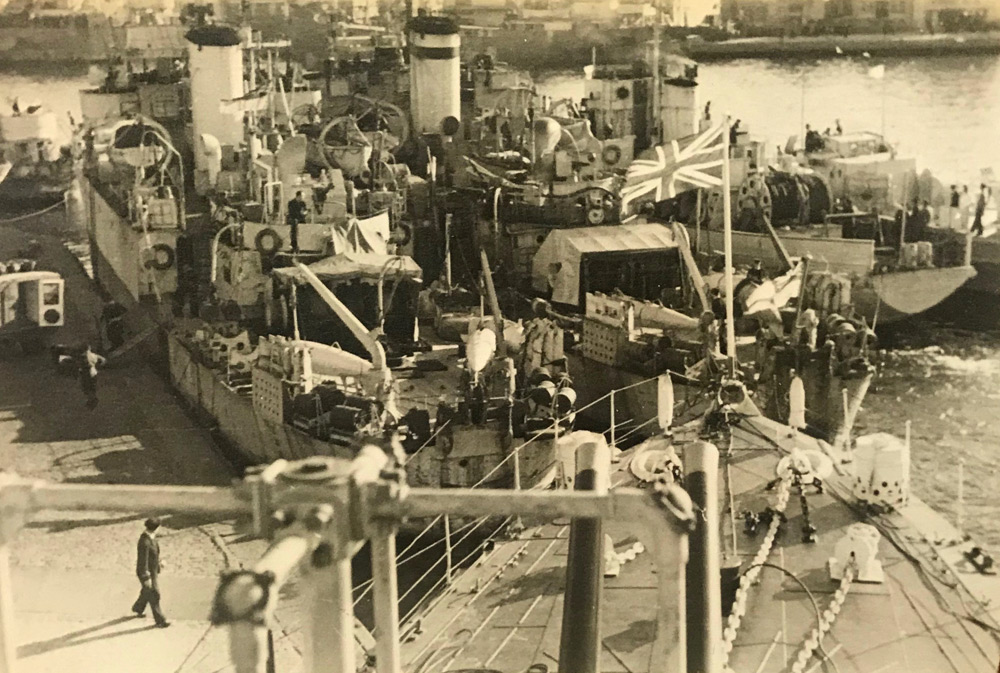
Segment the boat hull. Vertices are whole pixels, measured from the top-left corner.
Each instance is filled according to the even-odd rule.
[[[0,182],[0,204],[7,212],[28,208],[35,209],[57,204],[63,201],[65,192],[71,187],[72,181],[45,181],[30,177],[20,177],[8,176]]]
[[[245,465],[267,464],[280,459],[294,460],[317,456],[330,456],[351,461],[358,447],[354,442],[337,443],[318,439],[290,425],[271,421],[256,413],[249,390],[243,392],[228,385],[218,371],[203,363],[198,354],[179,337],[177,332],[170,332],[167,337],[170,383],[195,414],[213,426],[231,458]],[[406,466],[407,482],[409,486],[441,488],[458,487],[514,488],[514,463],[512,459],[502,460],[511,453],[499,442],[497,428],[485,426],[464,428],[454,431],[453,449],[447,450],[438,443],[430,443],[408,458]],[[554,440],[544,439],[535,441],[517,452],[520,489],[544,489],[555,481],[560,467]],[[429,520],[419,518],[406,521],[400,531],[411,533],[421,532]],[[458,457],[455,453],[463,445],[478,447],[469,458]],[[466,520],[462,517],[452,517],[452,524],[460,525]],[[444,530],[438,525],[435,530],[439,535]],[[481,527],[485,534],[490,526]]]
[[[886,324],[895,322],[926,312],[946,300],[978,274],[972,266],[919,269],[868,276],[861,285],[851,289],[856,310],[872,324]]]
[[[985,294],[995,298],[1000,298],[1000,233],[987,237],[981,237],[973,239],[972,248],[972,264],[976,271],[976,276],[968,280],[962,290]]]
[[[577,393],[578,422],[594,428],[608,428],[613,415],[615,428],[615,444],[629,444],[639,441],[655,434],[659,429],[655,421],[658,412],[657,379],[645,377],[622,369],[593,361],[577,353],[568,353],[567,358],[574,388]],[[675,402],[680,402],[682,410],[695,404],[699,391],[689,386],[675,386]],[[613,405],[609,394],[611,390],[615,390]],[[683,404],[689,399],[692,404]]]
[[[779,232],[779,236],[789,255],[796,257],[810,255],[819,268],[837,273],[846,273],[853,279],[852,296],[856,312],[872,323],[878,315],[878,325],[895,322],[927,311],[945,300],[977,274],[972,266],[908,269],[876,274],[871,272],[874,248],[873,241],[824,237],[819,235],[820,228],[812,233]],[[738,265],[750,265],[759,259],[768,270],[777,270],[782,263],[769,236],[750,232],[733,231],[733,262]],[[723,232],[711,229],[696,231],[694,227],[688,227],[691,238],[703,253],[711,254],[724,248]]]
[[[593,361],[578,354],[568,354],[568,358],[575,388],[578,394],[578,417],[592,427],[608,428],[612,414],[612,401],[609,394],[614,389],[615,443],[628,445],[657,433],[657,381],[622,369]],[[860,404],[868,390],[874,372],[860,373],[850,377],[838,376],[820,359],[804,366],[803,376],[806,399],[806,423],[811,432],[833,442],[853,425]],[[788,394],[792,368],[780,367],[767,377],[774,385],[762,389],[754,399],[763,414],[779,422],[787,422],[789,417]],[[701,390],[692,386],[675,385],[675,425],[702,414],[707,407],[707,401]],[[843,390],[847,391],[847,411],[844,404]]]

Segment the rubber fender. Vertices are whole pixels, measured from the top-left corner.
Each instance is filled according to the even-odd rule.
[[[152,257],[147,262],[145,266],[159,270],[166,270],[173,266],[175,259],[175,252],[169,245],[162,243],[152,245]]]

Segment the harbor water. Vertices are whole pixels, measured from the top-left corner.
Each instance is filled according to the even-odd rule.
[[[835,129],[838,118],[845,132],[860,131],[882,132],[904,157],[916,157],[918,170],[928,169],[946,185],[953,181],[978,184],[981,169],[991,167],[1000,172],[1000,57],[956,56],[920,59],[873,59],[837,57],[826,60],[776,61],[754,59],[699,65],[698,96],[702,108],[710,101],[712,118],[727,114],[752,136],[767,140],[771,157],[793,135],[803,136],[804,124],[815,130]],[[577,73],[554,73],[539,79],[539,91],[556,99],[567,97],[580,100],[584,89]],[[871,69],[884,64],[884,78],[871,77]]]
[[[906,61],[833,58],[828,60],[792,62],[746,61],[707,64],[700,67],[700,104],[712,101],[712,115],[729,114],[754,135],[768,138],[772,150],[808,124],[821,131],[840,122],[846,132],[858,130],[882,131],[891,142],[898,144],[901,155],[916,157],[919,169],[929,168],[943,182],[979,183],[980,169],[1000,166],[1000,60],[995,57],[946,57]],[[1000,330],[994,321],[985,321],[974,330],[959,329],[948,314],[912,321],[882,336],[886,349],[876,390],[867,396],[857,433],[884,431],[903,436],[906,420],[912,421],[912,476],[915,492],[954,521],[961,515],[966,529],[988,547],[1000,548],[1000,520],[991,515],[1000,491],[996,439],[1000,434]],[[86,73],[0,73],[0,84],[9,105],[17,96],[29,104],[41,103],[61,114],[69,131],[69,114],[80,120],[78,90],[88,86]],[[540,90],[554,96],[580,98],[582,87],[576,73],[552,73],[540,78]],[[964,503],[958,503],[959,464],[964,464]],[[869,69],[882,62],[886,66],[884,79],[871,78]]]

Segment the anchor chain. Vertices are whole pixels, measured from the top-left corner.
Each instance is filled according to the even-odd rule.
[[[760,546],[750,565],[750,569],[741,576],[735,599],[723,633],[723,648],[722,667],[726,669],[742,619],[746,612],[750,587],[756,582],[762,569],[761,564],[765,562],[770,555],[780,526],[784,519],[783,515],[789,501],[791,478],[783,478],[778,482],[776,502],[768,529]]]
[[[819,647],[823,637],[829,632],[839,613],[854,579],[855,569],[853,564],[845,568],[840,584],[826,610],[822,612],[817,625],[806,639],[791,669],[791,673],[803,673],[807,664],[815,651]]]

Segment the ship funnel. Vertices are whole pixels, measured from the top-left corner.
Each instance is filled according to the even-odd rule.
[[[452,135],[458,131],[461,117],[460,78],[460,66],[459,55],[461,42],[458,25],[451,18],[436,16],[419,16],[412,19],[409,24],[410,76],[411,80],[410,101],[411,118],[416,133]]]
[[[197,143],[205,135],[214,136],[221,146],[238,146],[243,140],[242,114],[238,111],[223,112],[222,102],[244,96],[243,69],[243,56],[240,36],[236,30],[225,26],[206,25],[194,28],[185,35],[188,47],[193,135]],[[200,171],[208,170],[204,147],[197,147],[195,152],[196,169]]]

